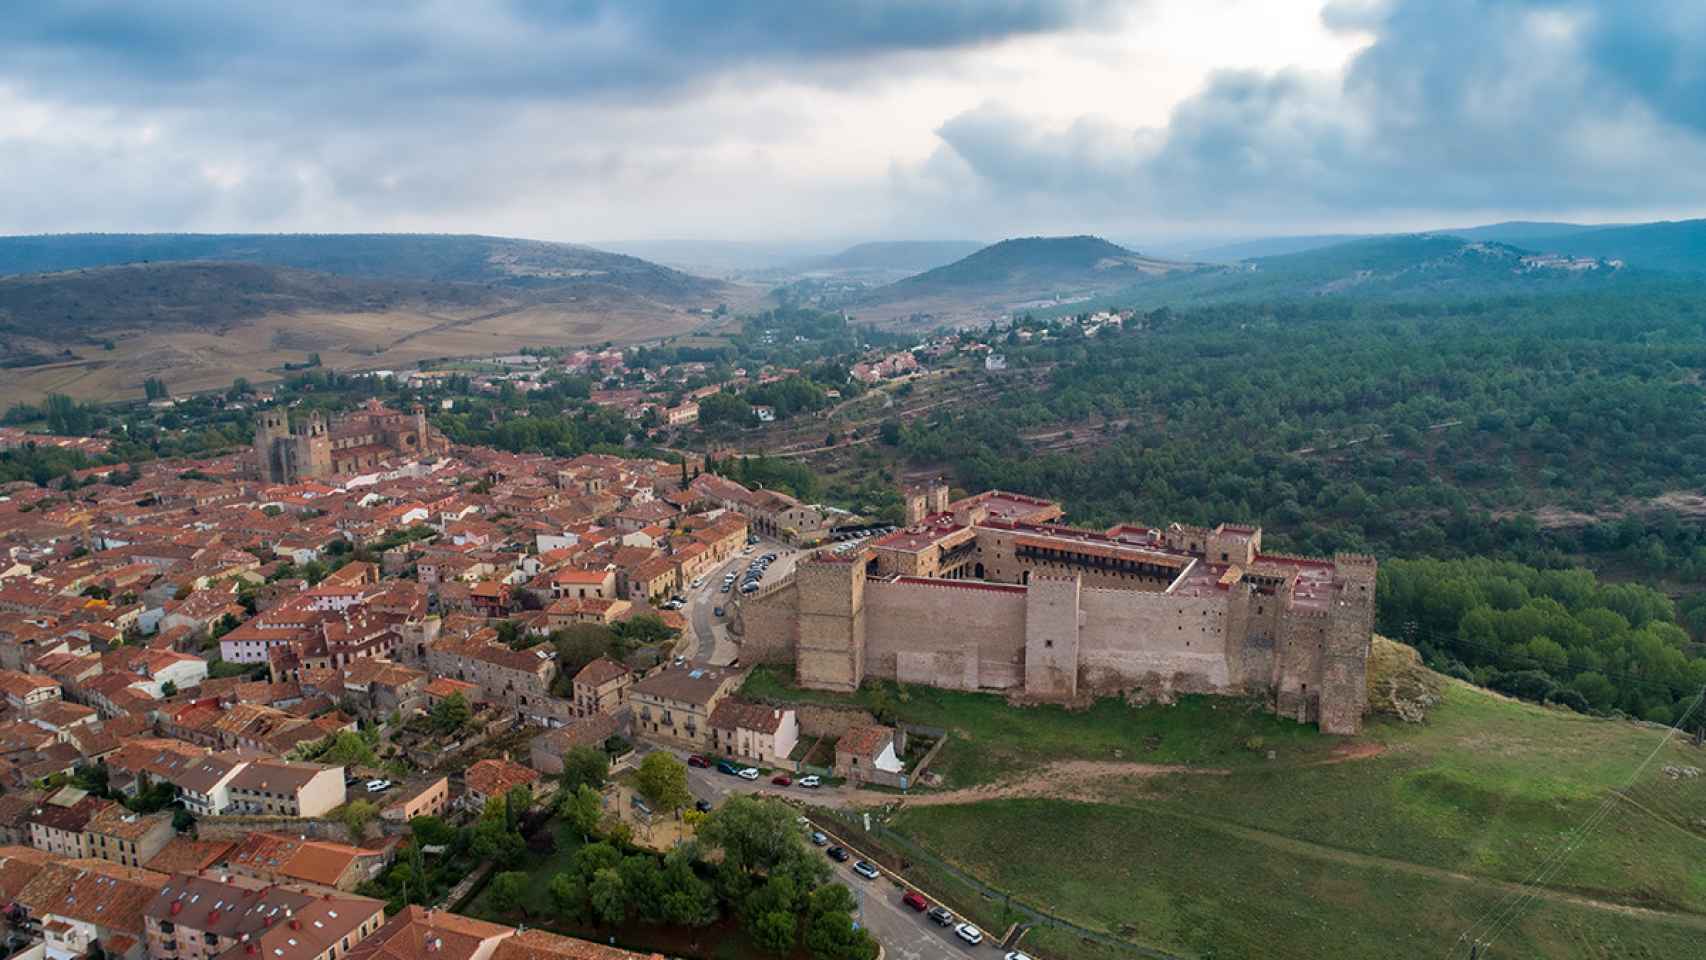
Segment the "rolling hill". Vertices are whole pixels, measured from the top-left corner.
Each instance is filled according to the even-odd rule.
[[[637,258],[574,244],[471,235],[349,234],[72,234],[0,237],[0,275],[38,273],[147,262],[212,261],[260,264],[359,278],[502,284],[517,287],[560,287],[571,284],[598,283],[618,286],[639,295],[674,301],[714,296],[723,284]]]
[[[642,341],[686,332],[701,322],[695,310],[726,303],[743,310],[761,299],[758,290],[693,276],[636,258],[573,245],[487,237],[179,235],[80,235],[0,238],[0,401],[35,400],[54,390],[97,401],[136,395],[147,377],[161,377],[176,392],[215,388],[240,375],[260,383],[312,352],[336,370],[409,366],[423,359],[508,352],[523,347]]]
[[[804,272],[868,273],[896,273],[912,275],[946,265],[982,250],[983,244],[969,241],[881,241],[858,244],[834,254],[803,259],[790,265],[791,269]]]
[[[1569,263],[1563,259],[1506,243],[1469,240],[1446,234],[1417,234],[1371,237],[1300,252],[1260,258],[1146,279],[1099,299],[1095,303],[1143,307],[1243,300],[1278,300],[1332,296],[1428,298],[1569,292],[1612,285],[1675,282],[1669,274],[1642,271],[1602,261]]]
[[[1096,295],[1180,271],[1193,271],[1196,266],[1149,257],[1095,236],[1014,238],[998,242],[961,259],[864,293],[852,303],[865,319],[938,323],[976,322],[1016,309],[1087,300]]]
[[[1697,219],[1593,228],[1579,232],[1545,238],[1528,245],[1569,255],[1622,260],[1631,265],[1642,269],[1694,274],[1706,273],[1706,219]]]

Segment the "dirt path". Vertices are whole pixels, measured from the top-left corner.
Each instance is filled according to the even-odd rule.
[[[1539,900],[1680,925],[1706,932],[1706,916],[1641,907],[1543,887],[1525,887],[1520,884],[1321,844],[1223,820],[1167,808],[1164,813],[1227,836],[1279,850],[1291,855],[1359,867],[1379,869],[1451,883],[1470,885],[1485,891],[1490,905],[1511,894],[1525,894]],[[877,806],[901,801],[906,807],[963,804],[1002,799],[1046,797],[1052,799],[1107,802],[1096,788],[1111,782],[1172,775],[1228,776],[1232,769],[1123,762],[1063,761],[1018,779],[974,787],[898,798],[891,794],[860,790],[845,791],[844,798],[852,806]],[[1300,763],[1297,767],[1320,767],[1373,758],[1385,752],[1385,746],[1377,742],[1359,742],[1342,745],[1326,758]]]

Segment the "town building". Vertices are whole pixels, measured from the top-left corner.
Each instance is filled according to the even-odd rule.
[[[702,749],[711,743],[710,716],[715,709],[739,684],[741,674],[736,671],[695,664],[668,667],[634,684],[629,689],[630,708],[636,733],[674,742],[692,749]]]
[[[348,477],[374,470],[384,461],[394,458],[416,458],[446,451],[449,443],[427,423],[424,407],[416,403],[408,414],[387,409],[375,398],[359,409],[328,422],[318,411],[309,414],[301,425],[291,426],[286,411],[275,408],[261,412],[257,418],[252,453],[255,477],[265,483],[293,484],[303,480]]]
[[[229,782],[230,806],[223,812],[232,815],[314,818],[322,816],[345,802],[344,767],[270,759],[258,759],[244,766]]]

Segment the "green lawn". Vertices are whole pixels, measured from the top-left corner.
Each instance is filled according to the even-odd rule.
[[[1200,957],[1279,958],[1443,957],[1468,918],[1497,898],[1486,890],[1385,869],[1296,856],[1164,813],[1140,808],[1046,800],[1008,800],[956,807],[913,808],[901,816],[896,826],[953,855],[960,864],[999,887],[1019,892],[1047,910],[1165,951]],[[1502,957],[1679,957],[1696,955],[1703,931],[1585,908],[1540,903],[1500,938]],[[1043,930],[1031,945],[1041,954],[1052,944],[1057,957],[1080,957],[1094,953],[1069,934]]]
[[[553,822],[546,828],[553,830],[556,841],[556,850],[550,855],[540,855],[529,852],[520,869],[528,873],[528,885],[524,903],[528,917],[545,917],[554,914],[555,908],[551,901],[548,890],[551,879],[557,874],[566,870],[575,853],[583,843],[579,833],[560,823]],[[499,922],[509,922],[490,903],[491,884],[489,878],[483,889],[462,911],[466,914]]]
[[[1222,697],[1188,696],[1171,705],[1132,706],[1117,698],[1102,699],[1083,711],[1050,705],[1014,708],[998,695],[872,682],[850,696],[793,687],[788,671],[767,666],[754,669],[742,690],[747,696],[798,702],[859,705],[870,709],[890,705],[901,721],[947,729],[950,740],[930,767],[952,788],[982,784],[1057,760],[1103,760],[1245,768],[1267,763],[1266,751],[1272,749],[1287,763],[1324,757],[1342,741],[1321,735],[1315,728],[1274,717],[1258,704]],[[1247,745],[1254,738],[1261,738],[1263,749],[1256,752]]]
[[[1652,762],[1549,879],[1550,888],[1603,901],[1697,915],[1699,928],[1585,906],[1537,902],[1491,957],[1662,957],[1698,955],[1706,929],[1706,777],[1666,776],[1664,766],[1706,769],[1706,752],[1677,739],[1654,755],[1665,731],[1514,702],[1456,683],[1424,726],[1375,723],[1362,740],[1383,745],[1381,756],[1330,765],[1220,761],[1236,769],[1228,776],[1180,775],[1106,783],[1091,803],[1043,799],[904,809],[892,826],[973,875],[1030,903],[1085,925],[1175,952],[1206,956],[1445,956],[1445,946],[1503,893],[1490,881],[1528,879],[1653,754]],[[1179,726],[1162,725],[1163,743],[1195,733],[1204,745],[1238,743],[1253,719],[1195,703],[1173,708]],[[1116,729],[1139,724],[1108,705],[1039,724],[1044,743],[1083,727],[1074,755],[1096,751]],[[1062,932],[1038,930],[1029,945],[1050,958],[1099,955]],[[995,755],[1030,756],[1032,745],[986,745]],[[1321,746],[1304,738],[1279,749],[1307,754]],[[1226,747],[1198,746],[1196,755],[1213,758]]]

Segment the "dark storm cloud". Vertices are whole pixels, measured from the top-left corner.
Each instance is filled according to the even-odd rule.
[[[1706,5],[1694,0],[1640,4],[1530,0],[1394,0],[1329,5],[1324,15],[1329,26],[1370,32],[1375,40],[1337,77],[1296,71],[1219,73],[1174,110],[1165,128],[1151,131],[1116,130],[1087,121],[1065,132],[1046,131],[995,103],[949,120],[939,130],[944,143],[992,193],[1022,196],[1049,189],[1061,204],[1089,208],[1114,202],[1135,213],[1243,217],[1253,222],[1400,211],[1599,209],[1706,203]]]
[[[19,87],[62,96],[68,89],[91,101],[139,102],[191,92],[201,102],[245,103],[258,110],[311,99],[328,112],[322,122],[379,102],[407,112],[414,97],[531,98],[672,92],[720,71],[775,66],[829,66],[821,61],[956,48],[1095,21],[1120,5],[1110,0],[871,0],[822,4],[783,0],[638,0],[484,3],[441,2],[351,3],[346,0],[298,0],[258,3],[209,0],[151,3],[75,1],[26,5],[9,12],[0,40],[0,75]]]

